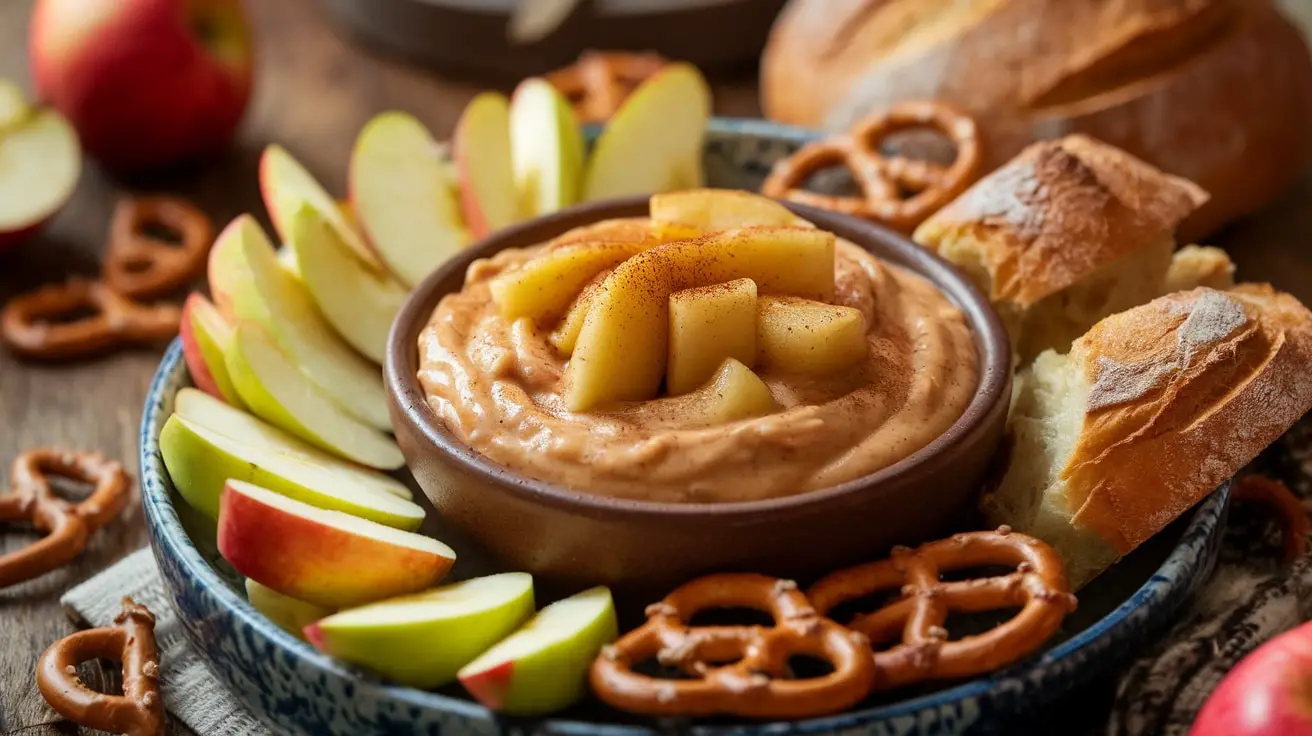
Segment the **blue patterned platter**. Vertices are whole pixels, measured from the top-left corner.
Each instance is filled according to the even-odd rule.
[[[189,639],[218,677],[264,721],[293,734],[588,734],[604,736],[685,733],[709,736],[746,733],[941,736],[1005,732],[1015,718],[1088,682],[1169,621],[1216,563],[1229,495],[1226,485],[1081,592],[1079,610],[1069,617],[1047,650],[1005,671],[966,682],[881,695],[849,713],[807,721],[767,724],[643,722],[589,704],[545,720],[500,719],[461,695],[458,688],[433,693],[392,686],[330,658],[276,627],[246,603],[240,577],[217,555],[213,527],[184,504],[171,485],[159,454],[158,437],[179,389],[191,383],[177,342],[164,356],[147,397],[141,430],[141,487],[151,543],[169,594]],[[704,169],[710,186],[756,189],[772,163],[809,138],[805,132],[756,121],[715,120],[709,131]],[[425,528],[462,551],[454,577],[489,571],[434,515]]]

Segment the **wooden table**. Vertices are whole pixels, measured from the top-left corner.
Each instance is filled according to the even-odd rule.
[[[112,203],[120,191],[174,191],[193,198],[220,226],[242,212],[255,213],[268,226],[255,181],[258,154],[267,142],[281,142],[330,188],[342,192],[349,150],[359,129],[375,112],[396,107],[414,112],[439,136],[449,134],[464,103],[478,88],[449,82],[366,53],[339,37],[311,0],[283,0],[248,4],[258,34],[259,72],[256,95],[236,146],[229,155],[198,170],[128,187],[91,166],[85,171],[74,199],[44,234],[0,260],[0,302],[39,283],[60,279],[70,271],[94,274]],[[21,450],[46,443],[98,450],[120,459],[136,473],[137,431],[143,397],[161,352],[144,350],[66,366],[20,364],[0,350],[0,462],[5,463]],[[140,510],[132,506],[117,523],[100,532],[77,563],[30,583],[0,591],[0,734],[22,733],[28,736],[78,732],[46,707],[32,680],[36,658],[50,642],[73,630],[57,603],[62,592],[147,542]],[[1217,241],[1230,249],[1245,280],[1269,280],[1312,303],[1312,173],[1263,217],[1235,227]],[[0,8],[0,76],[27,80],[25,37],[31,0],[7,0]],[[749,83],[716,88],[717,112],[728,115],[757,115],[755,95]],[[1312,31],[1312,3],[1286,0],[1305,25]],[[0,552],[27,543],[32,536],[10,533],[0,536]],[[98,669],[89,679],[103,683],[107,675]],[[189,733],[176,723],[171,733]]]

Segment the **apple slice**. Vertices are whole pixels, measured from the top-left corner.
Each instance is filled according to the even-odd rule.
[[[401,482],[387,475],[341,459],[318,448],[244,411],[237,409],[193,388],[181,388],[174,399],[174,414],[192,424],[222,435],[240,443],[301,461],[337,475],[347,477],[350,483],[364,485],[402,499],[413,500],[413,492]]]
[[[600,272],[611,268],[652,246],[647,242],[615,242],[598,241],[571,244],[552,249],[514,269],[498,275],[488,284],[491,296],[503,317],[510,321],[526,317],[541,325],[547,325],[564,314],[587,283]]]
[[[703,139],[711,108],[711,93],[702,75],[691,64],[675,63],[665,67],[639,86],[625,101],[599,136],[588,164],[583,187],[583,200],[587,201],[700,187],[703,181],[702,168]]]
[[[391,470],[404,466],[404,459],[394,441],[379,431],[357,421],[343,412],[314,386],[308,383],[260,326],[250,322],[238,322],[225,357],[229,372],[242,399],[257,416],[331,453],[372,468]]]
[[[472,238],[480,239],[517,221],[519,213],[510,142],[509,103],[503,95],[493,92],[484,92],[475,97],[464,109],[452,136],[454,159],[460,185],[460,202],[465,221]]]
[[[320,509],[246,482],[229,479],[222,494],[217,539],[219,552],[238,572],[282,594],[312,604],[338,609],[421,591],[435,584],[451,568],[456,556],[448,546],[432,538],[382,525],[340,512]]]
[[[440,147],[420,122],[406,113],[386,112],[375,117],[363,128],[352,151],[349,173],[349,190],[353,210],[373,249],[381,260],[400,281],[412,288],[468,242],[468,235],[462,223],[453,189],[440,158]],[[284,239],[291,240],[290,227]]]
[[[460,670],[458,677],[461,683],[481,704],[492,710],[517,715],[541,715],[561,709],[579,700],[586,692],[587,671],[601,649],[617,637],[617,620],[610,591],[604,587],[596,587],[547,606],[523,627]]]
[[[752,279],[737,279],[724,283],[697,287],[672,293],[669,298],[669,326],[668,363],[666,379],[667,394],[672,396],[687,393],[706,383],[727,359],[732,358],[750,365],[756,360],[757,289]]]
[[[355,258],[333,229],[310,207],[302,206],[292,218],[290,244],[300,268],[301,279],[325,318],[341,337],[364,356],[380,364],[385,360],[388,333],[392,322],[408,294],[407,290],[388,276],[371,272]]]
[[[512,572],[477,578],[420,593],[343,611],[305,627],[305,636],[317,648],[337,658],[374,671],[402,685],[425,689],[435,688],[454,681],[460,668],[512,633],[535,612],[533,581],[529,574]]]
[[[333,613],[333,609],[298,600],[277,592],[247,577],[245,585],[248,600],[253,607],[276,625],[298,638],[305,639],[303,629],[314,622]]]
[[[254,321],[264,327],[305,377],[342,409],[358,420],[380,429],[391,429],[381,371],[343,342],[325,321],[303,283],[291,276],[279,265],[272,245],[250,215],[242,215],[233,221],[220,235],[210,256],[209,271],[212,290],[221,309],[225,309],[230,319]]]
[[[259,167],[259,183],[266,209],[280,239],[285,242],[288,238],[291,216],[304,202],[314,207],[332,226],[343,240],[371,269],[381,272],[384,267],[370,249],[359,232],[351,223],[336,201],[312,175],[280,145],[270,144],[262,154]]]
[[[518,212],[521,218],[527,219],[556,211],[579,201],[584,152],[581,135],[567,100],[544,79],[530,78],[520,83],[512,95],[510,106],[510,137],[513,169],[518,196]]]
[[[0,249],[16,244],[38,230],[72,195],[81,171],[81,151],[76,134],[70,124],[53,109],[30,107],[15,84],[0,79]]]
[[[288,274],[299,280],[301,277],[299,263],[297,262],[295,250],[285,245],[278,248],[276,253],[279,264],[286,270]]]
[[[243,442],[189,421],[176,414],[167,420],[160,436],[161,454],[174,486],[190,505],[213,519],[217,519],[223,485],[229,479],[249,481],[313,506],[347,513],[400,529],[413,530],[419,527],[425,515],[424,510],[411,501],[382,491],[376,484],[361,483],[353,474],[332,472],[331,466],[314,464],[303,455],[279,452],[276,447]]]
[[[757,306],[757,333],[758,359],[762,365],[789,373],[819,375],[828,375],[845,369],[860,362],[867,356],[869,348],[864,315],[856,308],[790,297],[771,296],[761,298]]]
[[[231,338],[231,327],[211,302],[198,292],[192,292],[184,303],[179,333],[185,360],[190,374],[197,387],[209,394],[238,408],[244,407],[227,371],[223,355],[224,349]]]
[[[658,232],[665,229],[693,229],[705,233],[737,228],[759,226],[789,226],[814,227],[811,223],[795,215],[785,207],[772,199],[745,191],[714,189],[693,189],[682,191],[659,193],[652,196],[649,205],[651,221]]]

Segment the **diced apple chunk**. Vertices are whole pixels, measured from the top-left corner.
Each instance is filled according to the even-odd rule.
[[[706,385],[683,398],[689,399],[689,424],[717,425],[772,413],[780,408],[766,384],[750,369],[740,361],[731,358],[725,360]]]
[[[595,276],[582,289],[569,310],[549,336],[548,340],[556,349],[561,356],[570,357],[574,350],[586,316],[600,286],[614,269],[606,269]]]
[[[650,246],[643,242],[585,242],[554,249],[514,269],[496,276],[490,284],[492,298],[504,318],[511,321],[526,317],[541,325],[549,324],[564,314],[584,286],[600,272],[613,267]]]
[[[669,325],[669,295],[680,290],[743,278],[753,279],[761,292],[819,299],[831,298],[834,290],[834,235],[817,229],[764,227],[725,231],[694,240],[671,243],[647,250],[621,263],[602,284],[588,312],[566,373],[565,404],[572,411],[587,411],[610,402],[654,398],[666,373]]]
[[[756,328],[757,294],[756,284],[750,278],[675,292],[669,297],[670,320],[669,350],[666,386],[668,395],[677,395],[689,392],[705,383],[727,359],[732,358],[751,365],[756,359]]]
[[[758,302],[757,327],[758,357],[762,365],[788,372],[821,375],[831,374],[849,367],[862,360],[868,353],[865,318],[860,311],[854,308],[789,297],[762,297]]]
[[[678,228],[699,230],[706,233],[727,229],[758,226],[811,226],[805,221],[798,217],[785,207],[771,199],[741,190],[694,189],[653,195],[650,200],[650,215],[657,232]]]

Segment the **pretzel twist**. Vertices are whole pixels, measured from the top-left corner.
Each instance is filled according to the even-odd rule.
[[[213,226],[203,212],[184,200],[162,196],[136,198],[128,197],[120,199],[115,208],[110,227],[109,240],[103,268],[103,279],[115,292],[134,299],[148,299],[179,289],[201,275],[205,267],[207,254],[213,241]],[[178,233],[179,243],[175,246],[152,236],[147,230],[152,226],[161,227]]]
[[[857,617],[847,626],[866,635],[875,649],[873,659],[877,672],[875,690],[885,690],[927,680],[964,678],[996,670],[1034,651],[1056,631],[1063,618],[1076,607],[1060,557],[1042,541],[1001,528],[996,531],[963,533],[913,549],[896,547],[889,559],[854,567],[826,576],[807,591],[818,613],[827,614],[843,603],[888,591],[901,591],[898,598],[885,607]],[[975,613],[1020,607],[1019,614],[988,632],[950,641],[945,626],[950,612]],[[1016,571],[1007,575],[948,582],[939,581],[943,572],[991,566],[1013,566]],[[889,649],[880,646],[898,641]]]
[[[792,155],[777,162],[762,186],[762,194],[883,223],[907,233],[964,191],[978,176],[983,159],[982,145],[975,120],[938,101],[910,101],[860,120],[848,133],[807,144]],[[933,129],[956,146],[956,158],[950,166],[883,153],[882,146],[892,134],[913,129]],[[832,166],[846,166],[860,190],[861,196],[821,195],[802,188],[809,177]]]
[[[583,123],[598,123],[606,121],[617,112],[623,103],[636,87],[668,64],[667,60],[655,53],[640,53],[585,51],[574,64],[549,73],[546,77],[547,81],[569,100],[579,121]]]
[[[129,498],[129,477],[120,464],[98,454],[46,448],[24,452],[14,460],[11,473],[11,488],[8,494],[0,496],[0,523],[27,521],[45,536],[24,548],[0,556],[0,589],[43,575],[68,563],[84,551],[91,535],[116,517],[127,505]],[[55,495],[48,479],[53,475],[95,484],[92,493],[80,503],[74,504]]]
[[[721,574],[700,578],[681,587],[648,609],[648,622],[602,651],[590,670],[591,687],[604,702],[623,710],[648,715],[706,716],[720,714],[759,718],[799,718],[841,711],[859,702],[870,691],[874,670],[865,638],[817,614],[793,582],[753,574]],[[771,613],[774,626],[689,626],[692,617],[702,610],[741,606]],[[832,673],[812,679],[785,679],[790,656],[805,655],[824,659],[834,667]],[[633,667],[652,660],[681,671],[688,679],[663,679],[638,673]]]
[[[1283,549],[1286,561],[1291,563],[1307,554],[1308,546],[1308,536],[1311,526],[1307,512],[1300,499],[1283,483],[1263,476],[1247,475],[1236,481],[1233,492],[1233,499],[1237,501],[1250,501],[1262,504],[1273,510],[1281,525]]]
[[[80,631],[54,643],[43,654],[37,666],[37,682],[43,697],[56,712],[81,726],[129,736],[162,736],[165,732],[165,715],[159,685],[159,656],[154,635],[155,618],[147,608],[125,596],[121,613],[115,618],[113,626]],[[121,660],[123,675],[121,697],[90,690],[77,676],[77,665],[96,658]]]
[[[0,336],[14,352],[30,357],[44,359],[63,359],[98,353],[121,345],[158,343],[177,334],[181,311],[173,305],[142,305],[116,293],[101,282],[75,277],[61,285],[48,285],[11,299],[0,314]],[[84,308],[93,312],[90,316],[70,321],[57,321]]]

